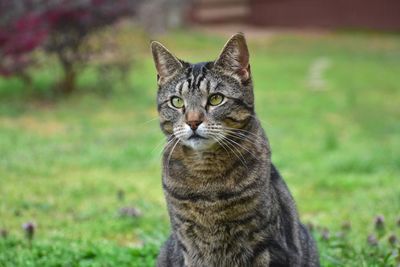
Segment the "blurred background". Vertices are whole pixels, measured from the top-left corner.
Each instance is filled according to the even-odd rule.
[[[214,60],[229,37],[240,30],[248,37],[256,99],[256,111],[269,137],[273,152],[273,161],[280,170],[297,202],[301,217],[313,233],[318,242],[323,266],[400,266],[400,122],[400,2],[396,0],[323,0],[149,0],[145,1],[127,0],[0,0],[0,266],[154,266],[159,248],[169,233],[169,221],[160,182],[162,149],[165,141],[159,129],[156,105],[156,75],[149,49],[150,40],[159,40],[180,58],[192,62]]]

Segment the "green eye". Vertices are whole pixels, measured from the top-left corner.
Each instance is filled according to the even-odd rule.
[[[171,102],[172,106],[176,107],[174,108],[179,108],[179,109],[184,107],[184,102],[182,98],[175,96],[171,98]]]
[[[221,104],[224,99],[224,96],[220,94],[214,94],[209,97],[209,104],[213,106],[217,106],[217,105]]]

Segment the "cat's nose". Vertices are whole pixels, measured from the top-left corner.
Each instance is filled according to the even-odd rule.
[[[188,112],[186,115],[186,122],[190,127],[193,131],[197,130],[198,126],[203,122],[203,114],[198,112]]]
[[[203,121],[199,121],[195,120],[197,121],[188,121],[186,122],[190,127],[194,132],[202,122]]]

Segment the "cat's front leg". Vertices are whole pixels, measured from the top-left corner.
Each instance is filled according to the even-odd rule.
[[[260,254],[254,259],[253,258],[253,262],[252,266],[255,267],[269,267],[270,265],[270,255],[268,251],[264,251],[264,252]]]
[[[174,236],[170,236],[164,244],[160,250],[159,256],[158,257],[156,267],[187,267],[184,262],[183,254],[181,249],[178,245]]]

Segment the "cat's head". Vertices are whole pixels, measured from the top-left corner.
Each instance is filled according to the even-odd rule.
[[[182,144],[195,150],[204,150],[221,144],[225,137],[237,129],[245,127],[252,118],[254,111],[253,105],[254,101],[249,61],[249,54],[245,38],[241,32],[231,37],[222,50],[218,58],[214,61],[192,64],[179,59],[172,54],[161,44],[155,41],[151,43],[152,53],[157,71],[158,93],[157,101],[161,128],[166,135],[178,138]]]

